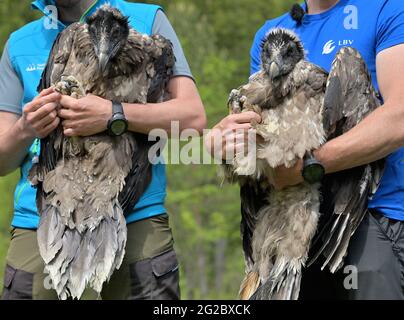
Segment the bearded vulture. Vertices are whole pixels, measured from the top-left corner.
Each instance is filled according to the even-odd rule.
[[[320,204],[326,204],[327,212],[323,212],[328,221],[319,233],[318,240],[322,244],[312,260],[325,256],[324,269],[327,265],[333,273],[342,266],[350,239],[365,215],[367,208],[367,201],[377,189],[383,170],[383,161],[373,163],[327,176],[322,183],[303,183],[277,192],[269,183],[274,168],[284,165],[289,168],[326,142],[350,130],[380,105],[365,64],[358,51],[350,47],[341,48],[336,56],[329,74],[321,68],[305,60],[304,48],[297,35],[290,30],[277,28],[268,33],[262,44],[262,66],[260,71],[251,77],[249,83],[231,92],[229,100],[230,113],[254,111],[261,115],[263,122],[253,124],[253,128],[263,139],[257,143],[255,152],[237,153],[231,163],[224,165],[225,177],[231,182],[236,181],[240,184],[242,217],[241,228],[246,264],[246,276],[240,288],[240,299],[298,299],[301,279],[302,268],[307,265],[308,254],[318,227],[320,212]]]
[[[40,223],[37,233],[40,252],[45,264],[45,272],[49,274],[59,299],[80,298],[86,287],[91,287],[100,294],[103,285],[120,266],[124,257],[127,234],[125,215],[130,213],[151,181],[151,163],[148,157],[148,152],[152,145],[146,135],[128,132],[118,137],[112,137],[106,132],[88,137],[65,137],[61,124],[51,135],[41,141],[41,150],[38,164],[30,171],[30,182],[37,187],[37,205],[40,216]],[[39,86],[38,92],[53,85],[58,92],[80,98],[90,93],[112,101],[144,104],[148,102],[155,103],[163,101],[175,61],[171,42],[158,35],[150,36],[139,33],[130,27],[128,19],[117,9],[104,4],[84,23],[74,23],[59,35],[54,44]]]

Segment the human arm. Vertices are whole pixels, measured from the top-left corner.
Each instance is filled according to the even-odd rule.
[[[179,121],[180,131],[191,128],[201,132],[206,124],[206,118],[203,105],[200,98],[193,80],[187,77],[174,77],[168,84],[171,100],[162,103],[150,104],[133,104],[125,103],[123,104],[125,115],[128,121],[130,131],[138,132],[147,134],[154,129],[164,129],[169,135],[171,132],[171,125],[172,121]],[[68,96],[62,96],[61,101],[63,109],[59,111],[60,118],[66,119],[62,122],[64,128],[64,134],[67,136],[89,136],[106,130],[108,121],[112,115],[112,102],[93,95],[89,95],[80,99],[75,99]]]
[[[55,128],[59,122],[56,116],[56,102],[61,96],[51,90],[47,90],[43,92],[30,103],[27,104],[22,112],[20,103],[23,93],[23,89],[20,81],[16,73],[11,64],[8,53],[8,44],[6,44],[0,63],[0,176],[4,176],[18,168],[24,159],[31,144],[36,137],[45,137]]]
[[[48,136],[58,125],[60,121],[56,114],[57,101],[61,95],[54,93],[52,89],[44,91],[30,103],[25,106],[22,116],[8,112],[0,112],[0,176],[4,176],[12,172],[20,166],[27,153],[27,151],[35,138],[42,138]]]

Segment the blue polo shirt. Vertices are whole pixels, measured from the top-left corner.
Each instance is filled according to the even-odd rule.
[[[356,48],[361,54],[366,62],[372,77],[373,84],[378,91],[378,86],[376,74],[376,58],[377,54],[388,48],[404,43],[404,0],[340,0],[335,6],[320,14],[305,15],[302,24],[298,25],[291,17],[289,13],[275,19],[267,21],[257,33],[251,51],[251,75],[260,69],[261,61],[261,43],[269,30],[276,27],[288,28],[294,30],[300,37],[306,50],[307,59],[329,71],[336,53],[341,47],[348,46]],[[404,221],[404,147],[387,157],[386,168],[378,192],[369,203],[369,208],[375,209],[392,219]]]

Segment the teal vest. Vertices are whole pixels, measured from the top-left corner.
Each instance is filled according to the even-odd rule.
[[[9,41],[9,54],[12,65],[19,77],[24,88],[24,95],[21,102],[21,107],[33,100],[38,93],[36,89],[54,41],[59,32],[63,31],[65,27],[61,22],[57,23],[56,29],[45,28],[49,25],[47,5],[52,5],[54,1],[44,0],[38,0],[32,3],[33,8],[42,11],[45,16],[28,24],[11,34]],[[36,189],[32,187],[27,179],[28,174],[32,166],[32,160],[40,154],[40,141],[36,139],[30,149],[21,167],[21,176],[14,195],[14,217],[11,225],[18,228],[36,229],[39,221],[35,200],[36,196]],[[127,218],[128,223],[134,222],[165,213],[164,205],[166,194],[166,180],[165,167],[162,163],[152,167],[152,180],[150,185],[135,207],[132,213]],[[86,12],[83,18],[91,14],[101,5],[107,2],[121,10],[127,16],[132,27],[142,33],[151,34],[156,12],[161,9],[159,6],[127,2],[120,0],[111,0],[107,1],[99,0]]]

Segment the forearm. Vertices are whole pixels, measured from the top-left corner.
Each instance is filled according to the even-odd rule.
[[[376,110],[350,131],[343,135],[327,143],[315,152],[316,157],[325,165],[327,174],[340,171],[355,167],[375,161],[385,157],[404,145],[404,107],[398,104],[387,103]]]
[[[21,120],[17,120],[8,130],[0,133],[0,176],[4,176],[10,173],[19,167],[26,156],[29,148],[33,142],[34,138],[26,133],[22,128]]]
[[[204,107],[196,87],[194,81],[186,77],[176,77],[170,80],[167,89],[171,99],[165,102],[154,104],[148,104],[144,105],[138,104],[123,104],[125,113],[129,123],[129,130],[147,134],[154,129],[162,129],[171,135],[171,126],[174,120],[178,122],[180,132],[186,129],[196,129],[200,134],[206,126],[206,117]]]
[[[195,129],[200,133],[205,126],[206,121],[199,111],[200,107],[197,102],[199,101],[183,99],[173,99],[162,103],[141,105],[142,104],[123,104],[125,113],[129,123],[129,131],[139,132],[147,134],[154,129],[161,129],[165,131],[170,135],[173,121],[178,121],[179,128],[180,132],[186,129]]]

